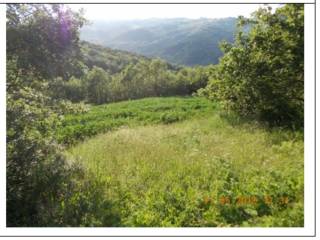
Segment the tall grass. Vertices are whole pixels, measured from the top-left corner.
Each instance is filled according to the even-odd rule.
[[[175,111],[179,113],[179,109],[200,104],[199,109],[211,109],[198,114],[194,111],[193,117],[186,117],[186,121],[167,124],[149,125],[139,126],[135,124],[121,127],[114,131],[96,136],[68,149],[66,153],[70,161],[80,162],[86,168],[86,176],[93,179],[100,184],[91,187],[91,191],[97,190],[102,202],[93,213],[95,221],[89,220],[87,226],[254,226],[303,226],[303,157],[304,149],[302,133],[276,129],[272,130],[263,128],[256,123],[232,124],[220,115],[200,99],[188,99],[188,104],[184,105],[186,99],[176,99],[171,103],[176,102]],[[149,107],[154,100],[154,108],[162,106],[168,107],[168,99],[149,99],[138,102],[140,112]],[[130,102],[117,104],[120,108],[110,106],[118,111],[133,108]],[[155,111],[155,115],[163,113],[167,110]]]

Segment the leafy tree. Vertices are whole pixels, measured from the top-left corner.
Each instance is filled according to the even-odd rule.
[[[56,144],[53,130],[59,126],[59,116],[55,110],[56,103],[48,93],[48,82],[55,76],[65,77],[73,71],[69,66],[74,66],[73,57],[76,53],[78,31],[82,21],[82,17],[59,5],[42,5],[8,4],[7,11],[7,145],[7,226],[56,226],[67,223],[70,219],[63,218],[60,202],[67,201],[75,186],[70,177],[82,172],[66,163],[61,153],[61,147]]]
[[[108,100],[108,86],[111,81],[111,77],[101,68],[97,67],[93,67],[93,69],[89,71],[86,77],[87,91],[87,93],[88,101],[94,103],[99,104],[106,103]]]
[[[180,73],[189,71],[184,68],[178,71],[170,68],[170,65],[163,61],[158,59],[154,59],[149,61],[140,61],[136,64],[130,64],[114,78],[114,85],[122,92],[117,96],[121,96],[121,100],[128,99],[132,99],[155,96],[185,95],[188,94],[188,86],[192,84],[190,80],[191,75],[184,75]]]
[[[54,4],[50,5],[36,4],[7,4],[7,60],[16,59],[18,67],[22,71],[36,70],[35,72],[45,78],[49,78],[59,76],[64,78],[68,78],[73,74],[80,74],[79,71],[80,64],[78,59],[81,59],[79,43],[79,33],[78,29],[82,27],[85,22],[85,20],[80,13],[73,12],[68,8],[63,5]]]
[[[209,76],[208,75],[208,71],[212,66],[208,65],[210,66],[204,67],[200,66],[191,68],[190,67],[181,69],[178,73],[177,75],[178,77],[178,81],[177,92],[179,92],[183,94],[191,94],[195,92],[199,89],[204,87],[207,85]]]
[[[66,184],[68,172],[63,156],[59,152],[59,147],[55,142],[53,136],[53,129],[59,124],[58,115],[47,107],[51,100],[41,92],[29,86],[24,86],[24,82],[35,81],[35,75],[21,75],[16,67],[16,63],[9,61],[7,64],[7,81],[10,87],[7,90],[7,226],[32,226],[40,224],[48,224],[53,221],[52,217],[57,213],[57,208],[56,203],[62,196],[64,191],[62,186]],[[38,83],[38,88],[42,87],[45,88],[45,84]],[[14,80],[16,84],[16,88],[11,84]]]
[[[304,80],[303,76],[304,72],[304,8],[302,4],[288,4],[279,8],[273,13],[270,7],[262,8],[255,12],[252,18],[249,19],[239,18],[239,29],[234,44],[223,43],[222,48],[225,54],[218,64],[212,72],[211,79],[206,89],[202,92],[210,98],[222,101],[225,107],[235,111],[244,116],[253,115],[264,121],[268,122],[272,125],[282,125],[299,127],[303,127],[303,106],[304,102],[303,93]],[[251,30],[247,32],[243,30],[243,26],[251,25]]]
[[[67,99],[69,99],[74,102],[77,102],[85,100],[86,94],[84,86],[83,80],[72,76],[69,80],[65,82],[65,94]]]

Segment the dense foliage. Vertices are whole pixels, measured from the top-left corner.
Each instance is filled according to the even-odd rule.
[[[89,69],[93,68],[95,66],[103,69],[110,74],[118,73],[125,68],[128,64],[136,64],[138,61],[147,60],[147,58],[143,56],[124,51],[112,49],[91,43],[83,41],[80,43],[83,62]]]
[[[28,72],[32,70],[35,73],[43,77],[49,78],[59,76],[66,78],[71,76],[71,74],[76,74],[79,69],[78,62],[80,58],[79,33],[79,29],[85,22],[81,15],[59,5],[51,5],[51,6],[32,4],[7,4],[7,37],[6,41],[7,51],[7,60],[16,59],[19,70]]]
[[[225,43],[221,45],[225,53],[219,63],[212,71],[210,83],[206,89],[202,92],[210,98],[220,101],[229,109],[233,110],[244,116],[254,116],[273,125],[281,125],[299,127],[303,127],[304,85],[304,9],[303,4],[287,4],[272,13],[271,8],[262,8],[256,12],[252,19],[246,19],[240,18],[239,25],[251,24],[251,30],[247,33],[239,29],[234,44],[229,44]]]
[[[193,67],[195,68],[173,66],[162,60],[158,59],[150,59],[120,51],[112,50],[85,42],[80,45],[82,45],[84,57],[83,66],[84,71],[82,75],[78,77],[73,76],[66,81],[61,78],[57,78],[50,82],[51,95],[55,98],[60,99],[66,99],[75,102],[83,101],[94,104],[99,104],[118,101],[122,100],[135,99],[146,97],[171,96],[178,95],[189,95],[206,86],[208,79],[208,71],[207,67]],[[93,54],[88,56],[89,53]]]
[[[74,74],[74,55],[77,49],[78,35],[77,30],[82,24],[83,18],[59,5],[41,5],[7,4],[7,128],[7,226],[54,226],[66,224],[73,219],[68,217],[61,206],[61,201],[68,201],[70,195],[77,191],[81,192],[81,187],[73,182],[83,172],[77,166],[69,166],[61,152],[62,148],[56,143],[54,129],[59,126],[61,110],[73,111],[73,107],[68,108],[66,102],[56,102],[48,96],[48,82],[58,75],[62,78]]]

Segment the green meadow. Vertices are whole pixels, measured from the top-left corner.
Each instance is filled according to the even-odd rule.
[[[218,105],[202,98],[182,97],[152,98],[95,106],[88,113],[67,116],[59,133],[62,139],[69,139],[70,135],[78,137],[84,141],[70,145],[65,154],[69,160],[81,164],[85,170],[84,184],[89,178],[97,184],[90,186],[91,191],[96,191],[99,197],[90,201],[97,212],[87,217],[87,226],[181,226],[185,227],[198,226],[218,227],[237,226],[303,226],[303,157],[304,149],[302,133],[279,129],[269,129],[256,122],[242,120],[235,116],[223,114]]]

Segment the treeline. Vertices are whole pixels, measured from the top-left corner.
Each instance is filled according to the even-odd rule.
[[[83,60],[83,68],[91,69],[95,66],[103,69],[107,72],[112,75],[118,73],[122,70],[129,64],[135,64],[139,61],[147,60],[145,61],[151,60],[144,56],[129,52],[125,51],[108,48],[103,46],[84,41],[81,41],[80,43],[82,62]]]
[[[201,66],[192,68],[188,67],[174,66],[160,59],[150,59],[123,51],[113,50],[85,42],[80,43],[82,56],[81,54],[82,69],[75,75],[67,79],[62,77],[58,77],[49,82],[49,87],[50,93],[53,98],[70,100],[73,102],[84,102],[94,104],[100,104],[124,100],[148,97],[183,95],[188,95],[193,93],[200,88],[205,87],[208,81],[208,67]]]
[[[66,99],[75,102],[83,101],[94,104],[100,104],[124,100],[148,97],[183,95],[188,95],[205,86],[208,80],[208,76],[206,68],[202,67],[192,68],[182,68],[179,70],[170,69],[170,65],[161,60],[140,60],[135,64],[130,63],[120,72],[112,75],[100,67],[94,66],[80,77],[76,77],[72,76],[70,79],[66,80],[60,77],[56,78],[48,84],[52,97],[60,99]]]

